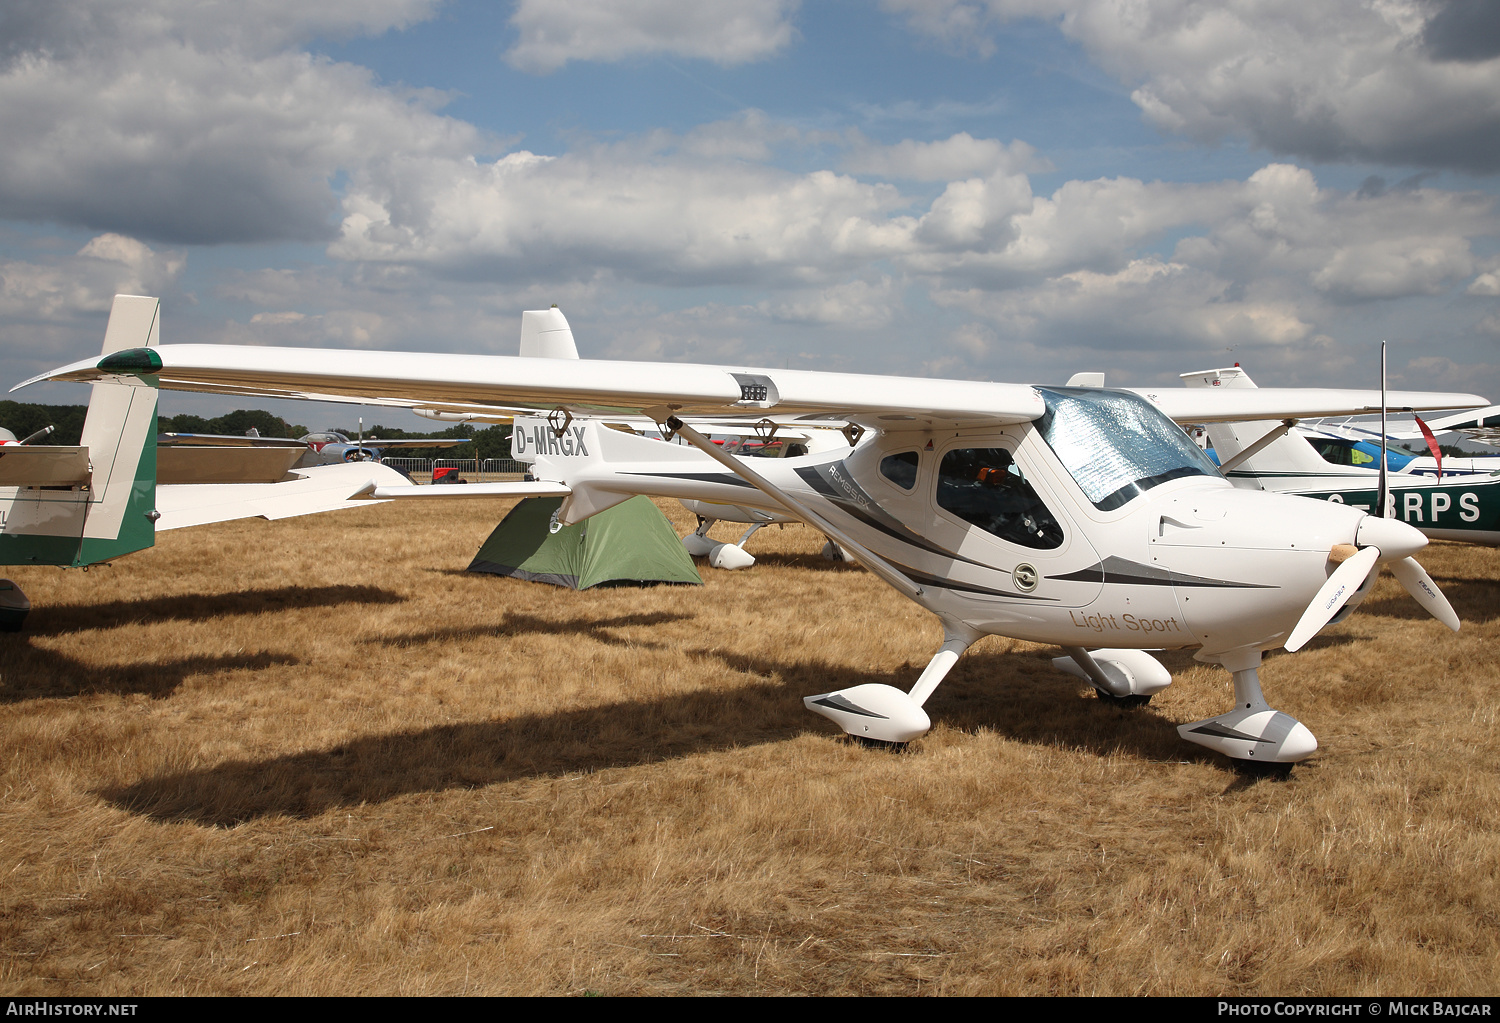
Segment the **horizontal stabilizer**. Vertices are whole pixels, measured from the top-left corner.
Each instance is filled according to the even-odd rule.
[[[6,445],[0,448],[0,487],[71,486],[87,482],[90,477],[88,449],[84,447]]]
[[[368,462],[335,464],[301,469],[292,480],[272,483],[247,483],[164,485],[156,488],[158,519],[155,526],[158,532],[191,526],[256,517],[272,520],[365,506],[355,500],[356,495],[379,488],[416,489],[400,472],[382,464]]]
[[[162,484],[274,483],[283,480],[291,468],[302,456],[306,448],[244,447],[166,446],[157,449],[157,483]]]
[[[452,485],[438,484],[427,486],[388,486],[372,487],[353,496],[355,500],[429,500],[513,497],[566,497],[574,491],[566,484],[544,481],[511,481],[480,484]]]

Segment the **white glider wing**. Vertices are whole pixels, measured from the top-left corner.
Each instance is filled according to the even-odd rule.
[[[689,415],[832,414],[879,429],[925,428],[934,423],[958,426],[1006,425],[1030,421],[1045,413],[1044,403],[1033,387],[1015,384],[700,365],[437,354],[197,345],[177,345],[131,350],[78,362],[34,379],[141,383],[162,388],[250,396],[367,403],[448,412],[481,412],[499,407],[566,410],[583,414],[634,413],[662,406]]]
[[[1211,388],[1163,389],[1129,388],[1152,402],[1175,422],[1199,424],[1275,419],[1303,419],[1342,415],[1356,415],[1381,411],[1380,390],[1296,388]],[[1489,402],[1475,394],[1435,392],[1387,391],[1386,406],[1393,411],[1420,411],[1483,407]]]

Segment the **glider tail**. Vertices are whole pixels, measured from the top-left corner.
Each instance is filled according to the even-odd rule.
[[[1330,468],[1314,447],[1303,437],[1281,424],[1262,422],[1208,423],[1207,435],[1220,465],[1231,467],[1225,472],[1231,479],[1252,477],[1257,473],[1323,474]],[[1256,388],[1254,382],[1242,368],[1237,366],[1184,374],[1180,376],[1188,388],[1219,387],[1227,389]]]
[[[157,391],[154,387],[107,382],[94,384],[79,447],[8,445],[0,449],[0,564],[43,564],[80,567],[112,559],[154,545],[156,469]],[[158,345],[160,317],[158,298],[117,294],[114,299],[101,354]]]

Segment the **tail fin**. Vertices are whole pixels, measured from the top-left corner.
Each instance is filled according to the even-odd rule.
[[[73,485],[59,485],[58,479],[15,480],[22,486],[0,489],[0,564],[49,564],[79,567],[114,558],[154,545],[156,466],[157,392],[154,387],[95,382],[78,450],[87,458],[87,469]],[[159,339],[159,298],[117,294],[113,303],[101,355],[126,349],[157,346]]]
[[[1287,433],[1241,463],[1229,474],[1232,479],[1251,479],[1258,473],[1286,473],[1315,474],[1326,472],[1329,466],[1306,439],[1294,431]],[[1208,438],[1221,465],[1229,461],[1281,426],[1273,421],[1207,424]],[[1182,374],[1185,386],[1197,388],[1218,387],[1229,389],[1256,388],[1254,382],[1242,368],[1237,366]]]
[[[557,306],[544,310],[527,310],[522,313],[522,329],[519,353],[521,357],[564,359],[578,360],[579,356],[571,329],[565,317]]]

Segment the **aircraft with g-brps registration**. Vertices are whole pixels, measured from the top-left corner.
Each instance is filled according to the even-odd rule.
[[[436,417],[524,407],[542,413],[556,443],[533,462],[534,481],[450,487],[366,488],[370,499],[441,500],[536,494],[561,496],[558,523],[573,524],[641,493],[784,512],[822,531],[863,566],[940,619],[945,640],[909,692],[873,683],[805,697],[805,705],[855,736],[895,743],[917,738],[932,725],[923,705],[966,648],[987,633],[1061,646],[1056,666],[1087,680],[1104,698],[1137,704],[1172,681],[1150,649],[1193,648],[1198,661],[1220,665],[1233,675],[1235,707],[1217,717],[1178,726],[1182,737],[1243,761],[1287,764],[1311,755],[1317,743],[1307,726],[1267,705],[1257,673],[1263,652],[1284,645],[1293,650],[1364,598],[1377,565],[1389,566],[1425,609],[1456,630],[1457,615],[1413,556],[1428,541],[1417,529],[1354,508],[1235,488],[1177,424],[1360,414],[1379,404],[1379,391],[1288,389],[1141,392],[1092,386],[1049,386],[723,366],[200,345],[163,345],[83,360],[35,378],[405,407]],[[688,422],[695,417],[836,417],[855,427],[852,448],[777,459],[742,459],[714,444]],[[1480,407],[1487,401],[1470,394],[1397,392],[1390,403],[1421,410]],[[646,414],[681,446],[609,429],[596,416]]]
[[[1380,503],[1379,446],[1369,465],[1331,464],[1294,423],[1219,423],[1207,424],[1207,432],[1224,475],[1238,487],[1301,496],[1371,511]],[[1475,460],[1439,475],[1438,468],[1448,469],[1450,460],[1427,459],[1435,467],[1432,474],[1388,470],[1384,517],[1408,523],[1430,538],[1488,545],[1500,545],[1500,469],[1474,470]],[[1257,387],[1243,368],[1236,366],[1182,374],[1185,386],[1201,391],[1216,387],[1227,393],[1253,393]]]

